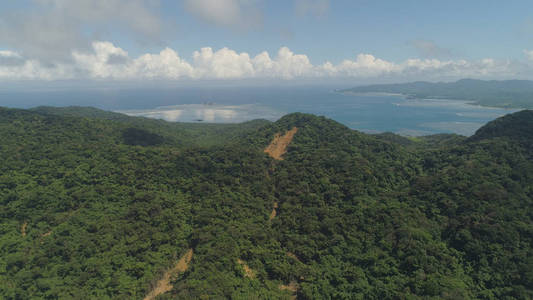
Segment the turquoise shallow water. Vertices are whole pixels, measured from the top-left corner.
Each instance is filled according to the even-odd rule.
[[[118,89],[75,91],[56,91],[16,94],[0,93],[0,106],[28,107],[40,105],[54,105],[58,106],[73,105],[92,106],[122,112],[130,115],[143,116],[183,122],[209,122],[232,123],[261,118],[275,120],[290,112],[303,112],[326,116],[344,124],[351,128],[371,133],[388,131],[406,135],[423,135],[439,133],[456,133],[464,135],[471,135],[482,125],[498,117],[516,111],[504,109],[475,106],[463,101],[406,99],[400,96],[388,95],[348,95],[335,92],[333,88],[317,87],[198,87],[192,88],[136,89]]]
[[[118,110],[127,114],[144,116],[165,119],[170,121],[231,123],[260,118],[275,120],[287,113],[294,112],[303,112],[326,116],[344,124],[351,128],[372,133],[389,131],[404,135],[410,135],[414,136],[441,133],[455,133],[465,135],[471,135],[482,125],[498,117],[514,111],[505,109],[482,107],[469,104],[465,101],[420,99],[407,99],[401,96],[389,95],[351,95],[341,94],[328,89],[313,88],[309,89],[295,89],[282,90],[265,90],[261,89],[245,92],[241,91],[233,95],[230,91],[225,91],[217,95],[206,97],[204,103],[194,103],[160,106],[147,109]]]

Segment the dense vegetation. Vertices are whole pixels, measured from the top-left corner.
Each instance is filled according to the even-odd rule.
[[[488,81],[468,79],[463,79],[455,82],[440,82],[436,83],[426,82],[417,82],[398,84],[381,84],[357,87],[345,90],[342,92],[369,93],[393,93],[402,94],[410,97],[423,99],[427,98],[465,100],[470,100],[480,105],[497,107],[512,108],[533,108],[533,81],[522,80]]]
[[[469,138],[446,134],[408,140],[391,134],[366,135],[322,117],[291,113],[276,122],[257,121],[236,125],[176,124],[81,108],[19,110],[0,108],[0,299],[142,299],[189,248],[195,251],[187,271],[172,278],[173,290],[158,296],[162,299],[272,299],[297,297],[301,299],[418,299],[533,299],[533,152],[532,148],[533,111],[522,111],[491,122]],[[282,159],[276,161],[263,152],[274,136],[295,127],[299,128]]]

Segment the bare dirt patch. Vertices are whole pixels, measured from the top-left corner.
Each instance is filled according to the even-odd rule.
[[[24,238],[26,235],[26,231],[28,223],[27,221],[23,223],[21,227],[21,234]]]
[[[245,274],[245,276],[252,279],[255,278],[255,271],[250,268],[246,263],[246,262],[240,259],[238,259],[237,262],[243,267]]]
[[[151,300],[155,299],[158,295],[171,291],[173,287],[170,283],[171,279],[181,273],[185,272],[188,268],[190,262],[191,262],[193,255],[193,250],[189,249],[179,260],[174,267],[165,272],[163,276],[156,284],[154,288],[143,300]]]
[[[280,133],[276,134],[273,140],[269,146],[263,151],[268,154],[273,158],[277,160],[283,160],[282,156],[286,153],[288,146],[291,142],[298,129],[297,127],[293,127],[292,129],[286,132],[282,137]]]
[[[288,284],[290,285],[280,285],[279,288],[281,290],[286,290],[292,293],[294,295],[290,298],[292,299],[296,299],[297,298],[296,294],[299,288],[299,286],[297,282],[293,281]]]
[[[269,221],[271,221],[276,217],[277,213],[278,203],[276,202],[274,202],[273,208],[271,213],[269,217]]]
[[[44,244],[44,238],[49,236],[51,235],[53,231],[51,230],[45,233],[41,234],[40,243],[43,244]]]
[[[301,263],[303,262],[295,255],[295,254],[291,252],[287,252],[286,255],[291,258]]]

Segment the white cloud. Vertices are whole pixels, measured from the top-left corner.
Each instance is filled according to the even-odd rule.
[[[180,58],[177,52],[169,48],[166,48],[157,54],[145,54],[133,61],[133,66],[131,66],[131,78],[146,78],[155,79],[159,78],[164,79],[178,79],[186,77],[191,78],[193,77],[193,68],[189,63]]]
[[[329,65],[329,71],[336,75],[351,77],[374,77],[395,72],[399,72],[401,67],[391,62],[376,58],[372,55],[368,54],[358,54],[355,61],[349,60],[344,60],[340,65],[336,66]]]
[[[271,59],[269,54],[265,51],[259,54],[252,59],[252,63],[257,77],[290,79],[300,77],[311,77],[315,75],[314,73],[313,66],[306,55],[298,54],[294,54],[288,47],[281,47],[275,59]]]
[[[24,59],[17,53],[12,51],[4,50],[0,52],[0,66],[15,66],[20,65],[24,63]]]
[[[45,80],[66,79],[155,80],[161,79],[165,80],[238,79],[303,79],[344,78],[365,79],[382,77],[407,79],[430,79],[474,77],[497,78],[528,74],[531,74],[526,64],[502,60],[484,59],[477,61],[425,59],[410,59],[397,63],[378,58],[370,54],[359,54],[353,59],[347,59],[336,65],[329,62],[314,66],[305,54],[296,54],[286,47],[281,47],[274,59],[265,51],[253,56],[245,52],[240,52],[227,48],[216,50],[206,47],[194,52],[191,61],[184,60],[174,49],[166,48],[158,53],[149,53],[130,58],[128,52],[108,42],[93,42],[90,51],[74,50],[70,61],[48,65],[42,63],[37,60],[26,58],[16,51],[0,51],[0,79],[5,80],[22,79]]]
[[[8,57],[17,59],[17,63],[0,64],[0,80],[43,80],[66,79],[74,79],[74,72],[72,66],[64,65],[44,65],[36,60],[25,60],[21,58],[20,54],[16,54]],[[0,61],[7,56],[1,55],[0,57]]]
[[[74,61],[77,68],[87,73],[90,78],[132,79],[148,78],[153,79],[178,79],[184,77],[193,77],[193,70],[190,64],[182,60],[176,52],[170,48],[166,48],[157,54],[145,54],[135,59],[130,59],[127,52],[120,48],[116,47],[111,42],[93,42],[93,53],[87,53],[73,52]],[[124,63],[119,64],[109,63],[110,57],[119,57]]]
[[[266,75],[286,78],[305,77],[313,76],[313,67],[310,61],[306,55],[300,54],[294,54],[290,49],[286,47],[281,47],[276,58],[273,62],[273,72]]]
[[[484,59],[477,61],[455,60],[442,61],[435,59],[409,59],[400,65],[401,73],[405,75],[416,76],[429,79],[441,77],[453,77],[457,78],[472,77],[489,77],[493,76],[498,77],[511,76],[516,75],[517,70],[509,60],[497,61],[493,59]]]
[[[106,34],[110,27],[116,27],[122,29],[121,33],[128,32],[133,34],[137,40],[149,41],[158,41],[162,26],[160,19],[155,12],[154,5],[149,4],[155,1],[141,0],[33,0],[34,4],[29,9],[17,11],[5,11],[0,14],[0,47],[8,47],[20,51],[22,55],[43,61],[47,63],[54,63],[69,58],[72,50],[85,50],[90,49],[89,36]]]
[[[98,78],[117,77],[123,75],[127,72],[127,65],[117,66],[118,65],[108,63],[109,59],[114,56],[123,57],[128,58],[128,52],[116,47],[111,42],[95,42],[93,45],[94,53],[89,54],[81,53],[75,50],[72,55],[76,64],[76,67],[87,72],[90,77]]]
[[[207,47],[202,49],[199,51],[195,51],[193,55],[194,67],[194,77],[199,78],[216,78],[221,79],[249,77],[254,77],[254,68],[249,55],[246,53],[238,53],[227,48],[223,48],[215,52],[211,48]]]
[[[256,6],[256,1],[252,0],[184,0],[185,8],[192,14],[207,22],[217,25],[233,27],[242,29],[244,27],[256,26],[261,20],[261,15]]]

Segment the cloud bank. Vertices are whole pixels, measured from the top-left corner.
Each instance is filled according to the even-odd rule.
[[[274,57],[265,51],[253,56],[248,53],[225,48],[216,50],[206,47],[194,52],[189,60],[183,58],[174,49],[166,48],[157,53],[149,53],[131,58],[127,51],[109,42],[99,41],[92,43],[91,50],[84,51],[78,50],[72,51],[70,59],[64,62],[52,64],[44,64],[36,59],[26,58],[22,54],[11,51],[0,51],[0,80],[26,79],[38,80],[89,79],[103,80],[142,80],[147,79],[158,80],[247,79],[282,79],[287,80],[296,79],[349,78],[364,79],[382,77],[406,77],[419,79],[506,76],[514,76],[520,69],[520,65],[507,60],[503,61],[487,59],[477,61],[424,59],[410,59],[397,63],[378,58],[370,54],[358,54],[352,59],[347,59],[338,64],[328,62],[313,65],[306,54],[296,54],[286,47],[281,47]]]
[[[160,17],[156,13],[157,3],[153,1],[139,0],[32,0],[33,6],[22,11],[1,11],[0,16],[0,43],[18,50],[22,55],[48,62],[64,61],[70,58],[72,49],[83,50],[91,49],[91,42],[95,35],[105,34],[112,27],[119,28],[121,34],[132,34],[137,40],[148,41],[158,41],[163,27]]]

